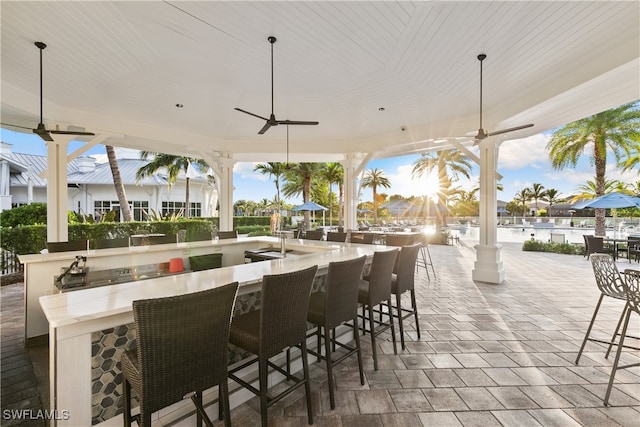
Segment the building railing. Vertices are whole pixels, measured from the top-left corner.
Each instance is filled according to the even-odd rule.
[[[13,252],[8,251],[0,248],[0,269],[1,275],[5,275],[19,273],[23,272],[23,265],[19,262],[18,255]]]

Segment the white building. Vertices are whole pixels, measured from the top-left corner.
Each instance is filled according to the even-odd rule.
[[[47,203],[47,181],[42,177],[47,165],[47,156],[16,153],[12,152],[12,145],[2,142],[0,146],[0,211],[35,202]],[[180,174],[173,186],[169,189],[166,171],[161,171],[153,176],[139,181],[136,180],[136,171],[149,161],[139,159],[118,159],[119,168],[127,197],[135,220],[146,220],[143,212],[152,209],[165,215],[179,211],[184,208],[186,184],[186,177],[184,173]],[[111,170],[108,162],[98,164],[93,157],[79,157],[68,163],[68,210],[86,214],[100,215],[111,210],[120,211],[120,205],[115,190]],[[210,185],[205,176],[190,177],[190,201],[191,217],[208,217],[217,215],[218,196],[214,185]]]

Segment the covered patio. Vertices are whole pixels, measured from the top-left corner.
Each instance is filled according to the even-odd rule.
[[[581,256],[523,252],[520,244],[506,243],[502,252],[507,270],[506,287],[474,282],[471,273],[474,249],[464,242],[460,245],[430,247],[438,277],[428,280],[422,268],[415,278],[422,338],[418,340],[414,332],[416,324],[410,323],[406,350],[394,355],[389,335],[379,342],[379,371],[373,370],[369,340],[363,338],[366,385],[360,385],[355,357],[337,367],[336,410],[330,411],[324,363],[311,363],[311,370],[315,425],[322,426],[580,426],[637,426],[640,415],[640,367],[617,372],[609,408],[602,404],[614,356],[604,359],[605,346],[589,342],[578,366],[573,364],[598,297],[590,263]],[[20,284],[2,287],[2,409],[23,408],[46,409],[48,400],[47,346],[22,348]],[[270,410],[270,426],[307,426],[303,394],[293,394]],[[598,338],[610,337],[622,309],[622,303],[606,298],[593,331]],[[259,403],[254,399],[231,411],[233,426],[256,426],[260,424]],[[640,353],[625,349],[620,363],[639,362]],[[194,425],[193,419],[185,419],[176,425]],[[640,331],[637,320],[633,325],[636,337]],[[6,363],[5,355],[11,355],[13,363]],[[625,260],[618,267],[629,267]],[[21,393],[11,393],[19,386]],[[543,264],[545,273],[539,274]]]
[[[47,143],[49,194],[48,241],[67,241],[66,162],[98,143],[203,158],[214,170],[220,196],[220,228],[231,229],[233,221],[233,166],[239,161],[340,161],[345,169],[345,228],[357,229],[356,210],[361,175],[371,159],[458,148],[480,165],[481,232],[472,269],[473,280],[492,283],[505,282],[505,268],[495,230],[497,161],[501,142],[533,135],[638,98],[640,83],[638,2],[139,2],[30,2],[4,1],[2,7],[2,124],[9,129],[32,130],[41,120],[47,129],[94,132],[83,149],[67,154],[68,135],[57,135]],[[258,134],[270,112],[280,121],[299,120],[319,121],[317,126],[273,126],[263,134]],[[37,40],[45,43],[43,111],[39,111]],[[535,126],[483,139],[474,149],[474,135],[525,125]],[[477,103],[481,91],[479,54],[486,54],[482,103]],[[277,36],[272,63],[267,38]],[[259,116],[253,117],[233,109],[238,107]],[[285,127],[290,127],[290,141],[286,141]]]

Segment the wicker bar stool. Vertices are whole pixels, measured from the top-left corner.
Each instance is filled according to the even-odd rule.
[[[617,370],[622,369],[626,369],[640,365],[640,363],[635,363],[619,366],[621,351],[624,346],[624,341],[627,336],[627,331],[631,314],[634,312],[640,316],[640,270],[625,269],[624,274],[625,281],[623,283],[627,300],[624,312],[624,321],[616,354],[612,368],[606,394],[604,400],[604,404],[608,406],[608,402],[612,388],[615,376]]]
[[[415,318],[416,329],[418,338],[420,338],[420,332],[417,307],[415,292],[415,268],[418,255],[422,245],[418,243],[413,245],[403,246],[400,251],[396,265],[396,270],[392,276],[391,294],[395,295],[396,303],[395,307],[399,325],[399,330],[401,341],[401,347],[404,351],[405,346],[403,320],[413,315]],[[401,303],[402,294],[409,291],[411,300],[411,309],[402,308]]]
[[[617,336],[625,314],[626,308],[622,311],[618,324],[610,341],[605,341],[589,337],[598,312],[601,304],[605,296],[626,302],[627,298],[625,290],[624,278],[620,274],[615,263],[612,256],[608,254],[591,253],[590,256],[595,277],[596,283],[601,293],[597,303],[591,320],[587,330],[582,344],[577,356],[575,363],[577,365],[587,342],[592,341],[609,345],[605,357],[608,357]]]
[[[346,232],[328,232],[327,235],[327,241],[338,242],[346,242],[347,234]]]
[[[386,251],[375,251],[373,257],[369,274],[360,282],[359,289],[358,301],[362,306],[362,316],[363,321],[362,326],[363,333],[371,333],[371,340],[374,364],[374,369],[378,370],[376,341],[375,340],[377,335],[390,328],[393,342],[394,354],[397,354],[396,341],[392,310],[392,306],[390,302],[391,296],[391,291],[392,275],[395,262],[398,252],[398,248]],[[374,306],[381,305],[385,304],[388,310],[389,323],[382,322],[382,309],[379,310],[380,315],[380,319],[376,322],[374,318]],[[376,330],[376,323],[381,327]],[[367,319],[369,323],[369,328],[367,328]]]
[[[80,251],[88,251],[88,239],[83,240],[78,240],[59,242],[46,242],[46,246],[49,253],[59,252]]]
[[[218,231],[216,234],[219,240],[237,238],[238,234],[237,230],[232,230],[230,231]]]
[[[256,356],[229,371],[229,377],[242,386],[260,397],[261,421],[263,427],[267,426],[267,412],[268,408],[299,387],[304,384],[309,424],[313,424],[313,420],[306,343],[306,323],[311,289],[318,266],[316,265],[306,269],[278,275],[267,275],[263,277],[260,309],[235,317],[230,332],[230,343],[250,352]],[[282,352],[282,351],[299,344],[302,351],[303,379],[297,378],[268,360]],[[288,377],[294,384],[274,397],[268,396],[268,372],[269,366]],[[237,372],[258,361],[259,367],[259,390],[248,382],[236,375]]]
[[[335,409],[333,367],[355,353],[357,354],[359,371],[361,384],[364,385],[364,379],[361,350],[357,321],[359,283],[361,279],[366,256],[355,259],[339,262],[330,262],[328,269],[325,290],[311,294],[309,305],[308,321],[316,326],[315,332],[318,342],[317,353],[309,349],[310,353],[326,361],[331,409]],[[335,339],[335,327],[352,320],[355,343],[355,348],[341,343]],[[332,354],[336,345],[348,351],[336,360],[332,360]],[[321,340],[324,336],[325,356],[321,355]],[[334,336],[330,337],[329,331],[333,331]]]
[[[306,240],[314,240],[319,241],[323,239],[324,235],[323,231],[319,230],[309,230],[304,234],[303,239]]]
[[[124,425],[129,427],[135,418],[141,427],[150,427],[152,413],[190,396],[196,407],[198,427],[202,425],[202,419],[209,426],[213,425],[202,405],[202,391],[217,385],[219,389],[219,414],[224,416],[226,427],[230,426],[227,374],[228,356],[228,340],[232,313],[239,284],[235,282],[214,289],[171,297],[133,301],[134,320],[137,330],[137,349],[123,353],[121,360],[123,380],[124,414]],[[135,417],[131,416],[131,388],[137,392],[140,403],[140,414]]]

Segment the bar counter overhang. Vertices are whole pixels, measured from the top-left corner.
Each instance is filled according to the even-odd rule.
[[[231,265],[222,268],[161,277],[139,281],[42,296],[39,301],[49,326],[51,410],[67,411],[69,419],[54,420],[51,425],[113,425],[122,423],[122,414],[116,415],[117,405],[106,410],[107,415],[96,419],[96,398],[93,389],[96,384],[96,368],[95,363],[96,341],[109,340],[111,359],[105,361],[112,373],[118,358],[112,354],[119,340],[128,341],[121,336],[127,333],[125,326],[133,323],[132,302],[141,299],[171,296],[209,289],[235,281],[240,283],[236,308],[238,313],[238,301],[243,298],[250,298],[241,304],[243,309],[256,302],[252,295],[260,292],[262,276],[269,274],[279,274],[319,265],[317,279],[325,275],[329,262],[351,259],[364,255],[370,258],[376,250],[385,250],[382,246],[318,241],[286,240],[287,249],[294,250],[294,255],[270,261]],[[238,253],[261,247],[279,248],[280,242],[277,238],[265,237],[254,237],[225,240],[161,245],[149,248],[159,256],[165,251],[182,250],[184,254],[204,249]],[[154,419],[161,418],[165,423],[188,415],[192,408],[182,401],[154,415]],[[119,248],[89,251],[89,255],[100,255],[116,258],[140,252],[140,248]],[[231,395],[231,404],[234,408],[252,396],[239,390]],[[106,332],[117,331],[117,336],[95,337]],[[49,256],[60,258],[58,254],[42,254],[43,260]],[[344,339],[351,339],[346,331]],[[109,373],[107,380],[114,374]]]

